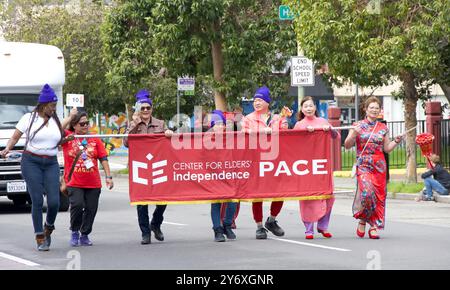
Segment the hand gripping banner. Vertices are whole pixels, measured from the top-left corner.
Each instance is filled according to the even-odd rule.
[[[220,134],[210,132],[202,133],[176,134],[170,138],[161,134],[145,135],[129,135],[129,188],[131,204],[163,204],[204,203],[234,201],[302,200],[326,199],[332,197],[331,133],[320,130],[312,132],[288,130],[268,134],[246,134],[239,132],[228,132]]]

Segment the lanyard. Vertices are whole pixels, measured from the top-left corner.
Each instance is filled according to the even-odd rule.
[[[84,162],[87,158],[87,155],[86,150],[88,143],[86,138],[82,138],[84,139],[80,142],[79,138],[78,140],[77,138],[78,148],[82,151],[81,156],[81,158]]]

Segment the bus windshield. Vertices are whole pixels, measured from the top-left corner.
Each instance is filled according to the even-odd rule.
[[[37,104],[38,98],[38,94],[0,94],[0,129],[14,129],[16,125],[22,116],[27,113],[33,110]]]

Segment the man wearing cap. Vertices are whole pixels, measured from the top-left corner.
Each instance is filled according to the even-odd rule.
[[[130,123],[126,131],[126,134],[152,134],[165,133],[167,136],[172,134],[172,131],[168,130],[163,120],[156,119],[152,115],[152,101],[150,98],[150,92],[144,89],[136,93],[136,110],[133,116],[133,119]],[[156,239],[160,241],[164,241],[164,236],[160,228],[164,218],[163,215],[167,205],[157,205],[153,213],[153,217],[150,224],[148,213],[148,205],[137,205],[137,209],[139,225],[142,233],[142,239],[141,244],[151,244],[151,231],[153,231]],[[128,138],[124,138],[124,145],[128,148]]]
[[[288,124],[286,119],[270,112],[269,107],[271,101],[270,94],[270,90],[265,86],[261,87],[255,92],[253,106],[255,111],[244,117],[241,122],[242,132],[250,133],[253,132],[263,132],[269,135],[273,131],[288,129]],[[256,239],[267,239],[267,229],[277,236],[283,236],[284,232],[275,219],[281,210],[284,201],[272,201],[271,206],[270,214],[265,223],[265,229],[262,223],[263,217],[262,202],[253,202],[252,207],[254,220],[257,224]]]
[[[46,83],[40,93],[38,100],[38,104],[33,111],[24,115],[17,124],[14,132],[5,149],[0,152],[0,157],[4,158],[15,145],[24,133],[26,137],[26,140],[21,161],[21,171],[26,183],[28,191],[32,201],[32,219],[38,251],[48,251],[51,244],[51,235],[55,227],[54,225],[59,208],[60,198],[60,169],[57,159],[58,147],[64,139],[64,134],[63,127],[56,113],[56,107],[58,99],[53,89]],[[47,200],[47,212],[45,224],[43,224],[43,206],[44,194],[46,194]],[[63,123],[64,125],[68,123],[74,115],[72,110],[70,116],[65,119]]]

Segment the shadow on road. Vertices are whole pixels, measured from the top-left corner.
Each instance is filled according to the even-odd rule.
[[[31,213],[31,205],[28,204],[19,206],[14,205],[12,201],[7,200],[4,200],[0,201],[0,215],[3,214],[16,214]]]

